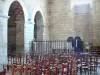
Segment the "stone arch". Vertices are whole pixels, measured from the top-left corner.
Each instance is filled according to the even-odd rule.
[[[44,27],[43,22],[43,18],[40,11],[37,11],[35,16],[34,21],[35,22],[34,25],[35,23],[34,28],[34,37],[36,41],[43,41],[43,35]]]
[[[40,11],[41,14],[43,18],[43,23],[45,23],[45,15],[41,6],[39,5],[35,5],[33,8],[32,12],[32,16],[31,19],[33,24],[34,24],[34,20],[36,13],[36,12]]]
[[[8,0],[6,1],[5,2],[3,8],[5,8],[1,11],[3,11],[3,15],[8,16],[9,10],[10,7],[13,2],[15,1],[19,2],[23,9],[25,21],[29,20],[28,19],[28,16],[26,8],[23,1],[21,0]]]
[[[21,5],[18,1],[14,1],[11,5],[9,9],[9,11],[8,15],[10,16],[8,20],[8,53],[19,52],[23,52],[24,48],[24,21],[25,23],[24,17],[24,13],[23,9]]]
[[[34,27],[35,27],[36,24],[35,24],[35,17],[36,17],[36,13],[38,12],[39,13],[41,14],[43,20],[42,21],[43,21],[42,27],[41,25],[42,29],[43,29],[43,34],[42,35],[44,35],[44,24],[45,24],[45,16],[42,8],[41,5],[39,5],[38,4],[34,6],[32,11],[32,17],[31,17],[31,20],[34,25]],[[43,36],[41,40],[43,40],[44,38]],[[35,28],[34,28],[35,29]],[[35,35],[34,35],[35,36]]]

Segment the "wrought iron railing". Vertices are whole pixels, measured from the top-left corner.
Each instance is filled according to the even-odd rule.
[[[74,48],[73,50],[72,43],[65,40],[54,40],[52,41],[33,41],[35,42],[31,41],[30,44],[30,51],[34,53],[44,54],[49,53],[60,53],[65,52],[70,53],[68,52],[73,52]]]

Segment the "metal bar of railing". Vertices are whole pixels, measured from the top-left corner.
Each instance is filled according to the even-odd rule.
[[[72,47],[71,42],[69,42],[65,40],[56,40],[52,41],[35,41],[36,46],[32,46],[37,48],[35,49],[36,48],[32,48],[36,50],[33,52],[37,54],[38,53],[43,55],[47,53],[47,54],[50,53],[60,53],[65,52],[70,53],[72,49]],[[35,42],[31,42],[33,43]],[[33,45],[35,44],[31,44]]]

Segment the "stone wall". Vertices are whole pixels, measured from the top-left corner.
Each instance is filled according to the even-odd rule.
[[[93,44],[95,45],[99,45],[100,47],[100,0],[93,0]]]
[[[70,0],[50,0],[49,5],[49,10],[50,18],[49,16],[50,24],[50,38],[51,40],[64,39],[64,40],[68,38],[70,36],[74,36],[73,32],[74,34],[73,28],[72,15],[70,3]]]
[[[72,36],[77,36],[77,35],[81,37],[83,41],[84,39],[86,42],[86,37],[91,37],[88,39],[92,42],[93,42],[94,45],[100,45],[100,9],[99,11],[100,7],[100,1],[98,0],[93,0],[92,4],[92,8],[90,14],[91,18],[90,16],[91,21],[89,25],[90,26],[79,26],[77,27],[74,23],[75,20],[78,20],[77,16],[75,19],[74,16],[73,9],[71,7],[71,3],[70,1],[72,0],[50,0],[49,3],[49,13],[50,17],[49,15],[50,27],[50,38],[51,40],[60,39],[67,39],[67,37]],[[85,17],[86,18],[86,15],[81,16],[84,17],[84,18],[80,20],[80,21],[77,21],[77,24],[80,23],[81,20],[81,24],[85,25],[84,24],[84,21],[83,21]],[[88,34],[86,30],[85,31],[86,27],[88,31]],[[76,27],[78,30],[77,32],[75,29]],[[85,23],[86,21],[89,22],[85,19]],[[77,34],[75,33],[78,32]]]
[[[87,42],[92,43],[93,39],[93,32],[92,19],[92,10],[91,12],[92,9],[90,4],[83,4],[81,5],[75,5],[73,8],[73,12],[74,16],[73,14],[74,18],[73,16],[74,22],[73,21],[74,25],[74,29],[75,33],[76,36],[80,36],[82,40],[83,38],[84,42]]]

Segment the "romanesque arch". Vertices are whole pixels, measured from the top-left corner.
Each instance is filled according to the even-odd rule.
[[[37,11],[35,15],[34,22],[35,23],[34,28],[34,37],[36,41],[43,41],[43,37],[44,27],[43,22],[43,18],[40,11]]]
[[[10,6],[8,14],[9,15],[8,24],[8,53],[19,52],[23,52],[24,50],[24,21],[25,23],[24,18],[24,14],[23,9],[21,5],[18,1],[14,1]]]

